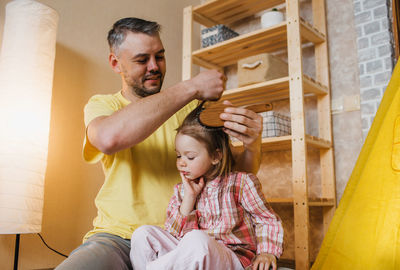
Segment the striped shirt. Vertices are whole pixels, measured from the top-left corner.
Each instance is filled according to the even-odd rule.
[[[167,211],[167,217],[164,228],[179,240],[188,232],[192,230],[202,230],[235,252],[242,264],[244,268],[251,265],[252,261],[256,254],[265,253],[269,253],[275,255],[278,259],[282,253],[283,230],[280,218],[275,214],[265,199],[262,193],[261,184],[256,176],[250,174],[238,172],[234,172],[226,177],[219,177],[207,182],[202,192],[198,197],[193,211],[188,216],[183,216],[179,210],[184,194],[184,189],[182,183],[176,185],[174,189],[174,194],[169,203]]]

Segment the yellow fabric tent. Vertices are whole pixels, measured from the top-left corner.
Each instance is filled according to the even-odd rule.
[[[313,270],[326,269],[394,270],[400,270],[400,63],[398,63],[394,71],[361,152],[330,226],[316,260],[312,267]]]

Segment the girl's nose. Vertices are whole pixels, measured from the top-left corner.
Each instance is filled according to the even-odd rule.
[[[178,159],[177,162],[178,167],[185,167],[186,165],[186,164],[182,159]]]

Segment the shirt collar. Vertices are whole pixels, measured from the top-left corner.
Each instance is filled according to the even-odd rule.
[[[211,180],[210,180],[206,183],[206,187],[209,188],[215,188],[219,186],[222,179],[222,178],[223,177],[219,176],[215,178]]]

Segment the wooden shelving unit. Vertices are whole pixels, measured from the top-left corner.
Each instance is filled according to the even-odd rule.
[[[268,9],[285,2],[284,0],[271,0],[267,1],[253,0],[248,0],[244,1],[238,0],[228,0],[224,1],[218,0],[214,0],[197,6],[193,8],[193,16],[194,20],[207,27],[210,27],[216,24],[223,24],[228,25],[241,19],[245,18],[258,12],[264,10]]]
[[[186,80],[192,78],[192,63],[210,69],[215,69],[223,71],[224,67],[234,64],[240,59],[261,53],[287,50],[288,58],[289,76],[281,78],[234,89],[229,89],[224,92],[222,99],[228,99],[237,106],[241,106],[260,103],[267,103],[289,99],[292,131],[291,135],[271,138],[262,138],[262,148],[264,152],[288,150],[292,152],[292,187],[293,193],[291,197],[273,198],[268,198],[269,203],[277,205],[285,205],[293,207],[294,219],[294,230],[295,262],[297,270],[310,269],[310,224],[309,211],[310,207],[322,207],[324,228],[325,233],[333,216],[336,205],[336,199],[330,101],[328,51],[326,35],[325,4],[324,0],[312,0],[313,25],[300,18],[300,6],[298,0],[212,0],[194,7],[190,6],[184,9],[183,36],[183,55],[182,78]],[[207,27],[219,24],[228,25],[264,10],[286,3],[286,21],[271,27],[250,32],[212,46],[194,51],[192,46],[193,22],[195,21]],[[310,198],[308,192],[307,159],[307,149],[310,147],[318,149],[320,154],[321,182],[321,195],[317,198]],[[319,136],[311,136],[305,133],[305,112],[304,97],[313,96],[317,101],[318,123]],[[305,43],[313,44],[315,52],[315,78],[311,78],[303,74],[302,59],[302,48]],[[240,142],[233,142],[235,147],[243,147]]]
[[[287,22],[283,22],[279,24],[265,29],[262,29],[230,39],[212,46],[192,52],[193,62],[201,66],[208,67],[216,66],[223,67],[236,63],[238,59],[265,52],[272,52],[286,49],[287,45]],[[310,42],[317,44],[321,43],[325,41],[325,36],[302,19],[300,19],[300,27],[302,44]]]

